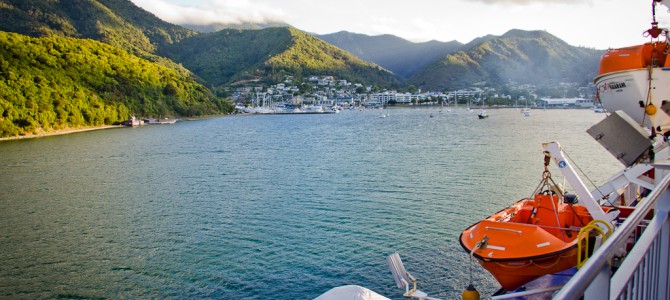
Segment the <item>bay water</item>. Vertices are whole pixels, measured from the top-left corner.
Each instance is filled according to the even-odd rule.
[[[543,169],[542,142],[558,141],[591,182],[598,184],[623,167],[584,131],[606,116],[587,110],[535,110],[529,118],[514,109],[489,110],[490,118],[481,120],[462,109],[453,114],[434,108],[349,111],[326,115],[266,115],[218,118],[130,128],[104,130],[33,139],[0,142],[0,298],[159,298],[276,299],[311,299],[334,287],[355,283],[394,299],[402,299],[402,292],[396,287],[384,258],[399,251],[407,269],[419,280],[419,288],[435,297],[457,299],[470,281],[471,266],[474,286],[485,296],[500,288],[493,278],[477,265],[472,265],[457,241],[460,233],[466,227],[531,193],[540,180]],[[553,180],[562,182],[561,172],[552,167]]]

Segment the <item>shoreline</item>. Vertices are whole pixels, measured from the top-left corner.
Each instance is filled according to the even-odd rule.
[[[101,126],[86,127],[76,128],[71,128],[55,130],[33,134],[20,136],[4,137],[0,137],[0,142],[14,140],[18,140],[39,138],[53,136],[63,135],[75,133],[91,131],[108,129],[119,128],[124,128],[129,126],[121,125],[105,125]],[[231,115],[210,115],[198,117],[193,117],[177,119],[183,121],[193,121],[209,119],[223,117],[236,116],[238,115],[229,114]]]
[[[44,132],[37,134],[26,135],[20,136],[4,137],[0,138],[0,142],[4,141],[17,140],[38,138],[45,137],[63,135],[75,133],[91,131],[107,129],[118,128],[122,128],[127,127],[122,125],[102,125],[104,126],[86,127],[82,128],[66,129],[62,129]]]

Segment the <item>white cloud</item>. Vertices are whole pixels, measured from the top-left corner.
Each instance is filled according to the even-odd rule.
[[[487,4],[497,4],[504,5],[508,4],[515,5],[519,5],[542,4],[568,4],[581,3],[592,4],[592,0],[465,0],[471,2],[481,2]]]
[[[545,30],[573,45],[579,45],[604,49],[610,47],[620,47],[646,42],[640,33],[647,29],[651,20],[651,5],[628,0],[423,0],[390,2],[385,0],[179,0],[130,0],[170,23],[183,24],[229,23],[282,21],[308,32],[323,34],[344,30],[371,35],[392,34],[416,42],[431,40],[468,42],[475,38],[489,34],[500,35],[511,29],[536,30]],[[670,16],[666,7],[659,7],[656,12],[660,27],[666,27],[670,22]]]
[[[186,4],[176,4],[166,0],[131,0],[138,6],[150,11],[162,19],[169,22],[177,24],[193,24],[202,25],[212,23],[230,23],[253,22],[262,22],[280,20],[284,18],[285,13],[280,9],[261,4],[255,3],[248,0],[238,0],[218,1],[214,0],[196,1]]]

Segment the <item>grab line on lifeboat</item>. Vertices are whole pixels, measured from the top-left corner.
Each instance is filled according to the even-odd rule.
[[[520,230],[516,230],[504,228],[495,227],[485,226],[485,230],[498,230],[511,232],[516,233],[520,236],[522,236],[523,231]]]

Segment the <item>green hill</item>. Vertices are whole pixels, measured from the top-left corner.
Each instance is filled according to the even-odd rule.
[[[189,24],[178,24],[184,27],[198,32],[204,33],[208,33],[215,32],[225,29],[251,30],[255,30],[278,27],[289,27],[290,25],[286,23],[278,21],[269,21],[265,22],[252,22],[230,23],[212,23],[203,25]]]
[[[466,51],[455,52],[432,64],[409,80],[407,83],[429,89],[450,89],[467,87],[475,83],[485,82],[489,85],[503,84],[511,81],[520,83],[543,84],[549,84],[559,82],[570,82],[587,83],[595,76],[602,51],[572,46],[544,31],[532,31],[512,30],[499,37],[488,36],[479,40],[479,44],[469,43]]]
[[[213,33],[203,34],[189,38],[168,47],[159,53],[182,64],[213,86],[251,80],[277,80],[283,75],[302,77],[313,75],[331,75],[354,82],[362,82],[387,87],[398,84],[398,80],[389,72],[376,65],[371,64],[306,33],[290,27],[282,27],[257,30],[244,30],[226,29]]]
[[[135,114],[139,116],[192,116],[215,113],[229,109],[229,104],[215,98],[209,90],[185,74],[132,55],[120,48],[92,40],[53,36],[40,38],[35,38],[13,33],[0,32],[0,136],[5,137],[71,127],[92,126],[117,123]]]
[[[125,49],[142,56],[148,56],[162,46],[174,43],[182,39],[196,34],[196,32],[163,21],[151,14],[137,7],[128,0],[78,0],[56,1],[34,0],[0,0],[0,13],[4,20],[0,21],[0,31],[14,32],[36,37],[53,35],[92,39],[104,42]]]

